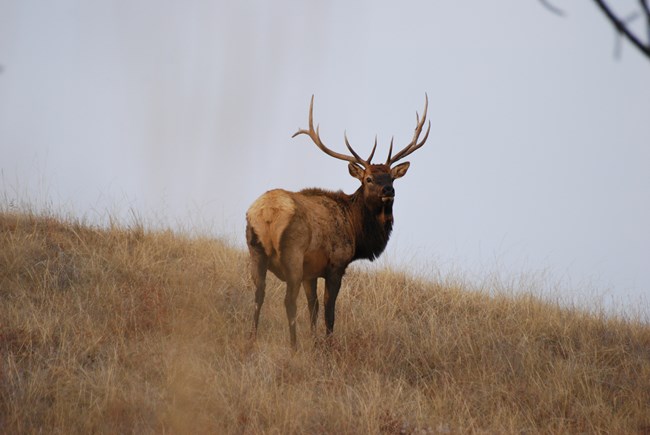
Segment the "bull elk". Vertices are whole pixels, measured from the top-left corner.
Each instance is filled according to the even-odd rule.
[[[350,175],[361,181],[361,185],[352,195],[315,188],[292,192],[280,189],[270,190],[259,197],[247,211],[246,239],[251,258],[252,276],[256,291],[252,338],[256,336],[260,313],[265,297],[265,284],[267,269],[287,284],[284,302],[289,325],[291,346],[296,349],[296,301],[302,284],[307,299],[312,332],[315,331],[319,306],[317,295],[317,278],[325,278],[324,315],[327,335],[332,334],[335,320],[335,305],[342,279],[348,265],[358,259],[374,260],[384,251],[393,227],[394,180],[406,175],[410,162],[393,165],[423,146],[428,137],[431,125],[430,120],[424,138],[419,140],[427,115],[428,98],[425,93],[425,105],[422,119],[416,114],[417,125],[411,142],[396,154],[392,156],[393,144],[391,140],[387,161],[382,164],[371,164],[377,145],[377,139],[367,160],[362,159],[354,150],[344,134],[345,144],[351,155],[341,154],[326,147],[319,135],[319,125],[314,130],[313,117],[313,95],[309,107],[309,130],[300,129],[292,137],[305,134],[327,155],[347,162]]]

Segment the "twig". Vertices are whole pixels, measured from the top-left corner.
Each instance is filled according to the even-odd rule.
[[[645,14],[647,19],[646,24],[648,43],[649,45],[650,43],[650,5],[647,0],[639,0],[639,1],[641,8]]]

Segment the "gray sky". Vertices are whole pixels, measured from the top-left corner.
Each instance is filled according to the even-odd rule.
[[[426,273],[460,273],[479,282],[496,272],[505,282],[521,274],[543,279],[543,286],[560,289],[568,300],[592,292],[610,305],[636,311],[650,286],[650,63],[625,42],[620,61],[613,58],[615,40],[612,28],[592,2],[555,1],[568,15],[560,19],[535,1],[230,1],[0,1],[0,189],[6,200],[31,201],[101,222],[109,214],[127,222],[130,208],[143,217],[185,227],[206,227],[243,245],[244,213],[249,204],[262,192],[276,186],[292,190],[315,186],[354,192],[359,182],[348,175],[346,164],[323,155],[306,137],[290,138],[299,127],[306,127],[310,95],[315,94],[315,117],[326,145],[342,152],[344,129],[357,150],[367,155],[376,133],[384,157],[392,134],[402,147],[411,139],[416,110],[421,112],[427,91],[432,129],[426,146],[412,155],[410,172],[396,183],[395,230],[383,261]],[[627,0],[616,3],[623,10],[637,3]]]

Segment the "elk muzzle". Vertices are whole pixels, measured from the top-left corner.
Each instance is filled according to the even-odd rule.
[[[394,201],[395,191],[392,185],[387,185],[382,188],[382,194],[381,198],[382,202],[385,202]]]

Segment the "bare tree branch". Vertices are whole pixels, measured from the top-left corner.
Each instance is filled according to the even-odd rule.
[[[604,0],[594,0],[594,1],[619,33],[624,36],[650,60],[650,40],[645,43],[627,27],[626,21],[618,17],[609,7]],[[650,17],[648,4],[648,0],[640,0],[644,13],[648,19],[649,33],[650,33]],[[647,36],[650,38],[650,34]]]
[[[611,23],[616,31],[616,36],[614,50],[614,56],[619,59],[622,48],[622,42],[625,38],[632,43],[636,48],[650,60],[650,0],[638,0],[640,10],[635,11],[624,17],[614,13],[605,0],[594,0],[594,1]],[[644,41],[642,36],[638,35],[631,30],[630,24],[638,18],[645,16],[646,35]],[[565,16],[564,11],[552,4],[550,0],[538,0],[540,4],[553,14],[560,16]]]

